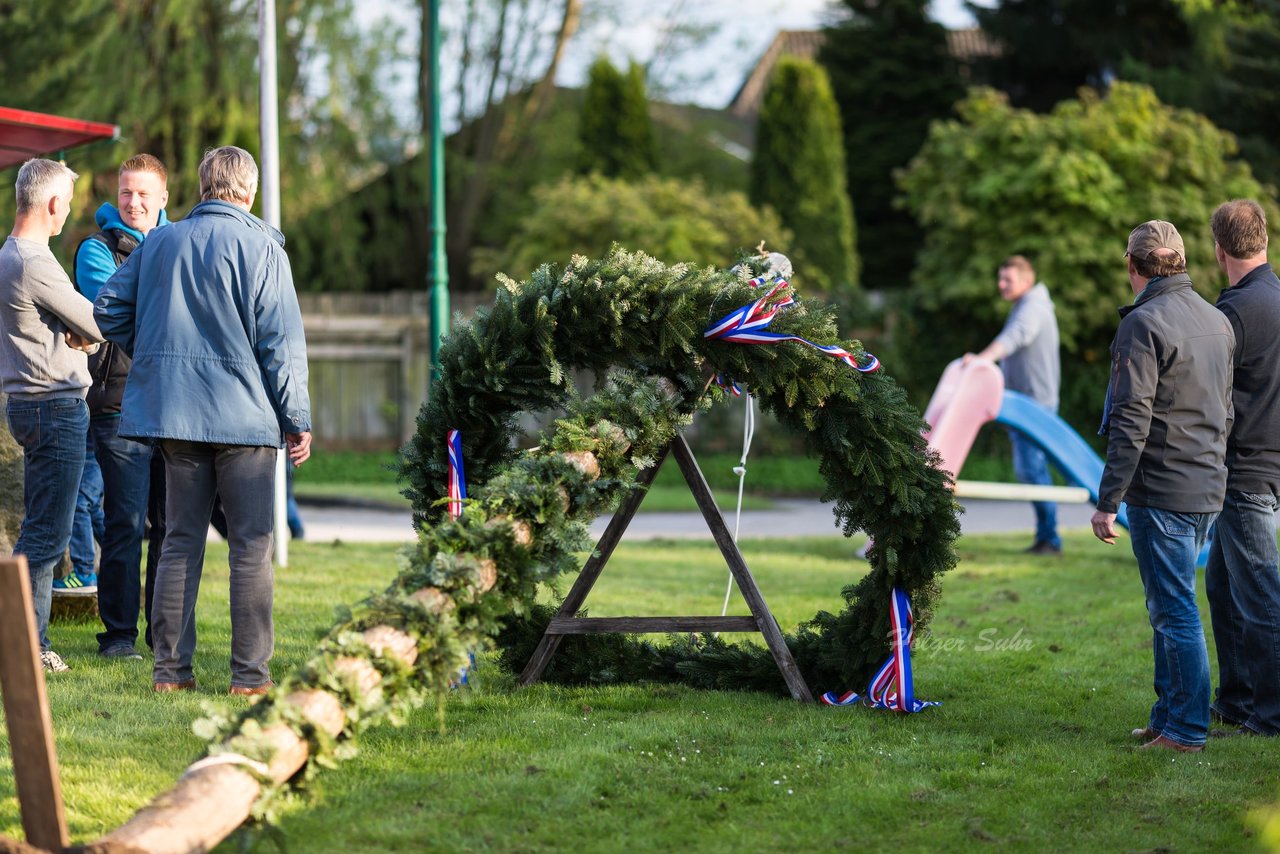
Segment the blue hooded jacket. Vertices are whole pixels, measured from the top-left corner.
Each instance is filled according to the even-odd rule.
[[[119,435],[142,440],[174,439],[217,444],[283,447],[283,434],[311,431],[307,362],[301,315],[281,232],[236,205],[217,199],[199,203],[185,219],[153,232],[109,280],[95,300],[94,313],[104,336],[134,358],[124,396]]]
[[[89,301],[95,300],[100,289],[117,269],[116,261],[107,245],[98,240],[86,240],[78,250],[75,257],[75,285]],[[142,244],[145,237],[142,233],[124,224],[115,205],[105,203],[100,206],[95,215],[95,222],[101,231],[117,230],[126,233]],[[156,228],[170,224],[166,211],[161,210]]]

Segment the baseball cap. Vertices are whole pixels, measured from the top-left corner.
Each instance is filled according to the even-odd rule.
[[[1167,221],[1153,220],[1144,223],[1134,228],[1129,237],[1125,255],[1144,260],[1150,257],[1157,249],[1168,249],[1176,253],[1179,261],[1185,262],[1185,249],[1183,241],[1175,226]]]

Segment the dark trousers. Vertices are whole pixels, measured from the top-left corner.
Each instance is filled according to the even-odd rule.
[[[144,593],[145,603],[144,614],[146,622],[145,641],[148,647],[154,648],[151,625],[156,573],[161,554],[167,519],[165,509],[167,494],[165,482],[165,467],[164,458],[159,448],[154,448],[150,464],[150,486],[148,498],[147,521],[149,528]]]
[[[106,522],[99,573],[98,593],[99,609],[104,628],[97,636],[100,651],[123,645],[133,646],[137,639],[141,589],[140,568],[151,474],[152,446],[118,436],[120,418],[108,416],[91,420],[90,431],[103,484],[103,508]]]
[[[1271,494],[1252,494],[1228,489],[1222,511],[1217,520],[1205,575],[1205,583],[1217,651],[1220,682],[1213,707],[1221,716],[1264,735],[1280,735],[1280,556],[1276,541],[1276,497]]]
[[[164,440],[161,446],[165,461],[167,496],[167,527],[157,572],[152,615],[155,682],[180,682],[193,678],[192,661],[197,645],[195,609],[215,493],[221,495],[228,526],[231,631],[231,685],[255,688],[270,681],[269,661],[273,653],[273,569],[272,565],[274,480],[277,448]]]

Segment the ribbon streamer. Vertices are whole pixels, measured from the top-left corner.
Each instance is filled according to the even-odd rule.
[[[787,280],[778,277],[771,288],[759,299],[728,314],[709,326],[704,333],[704,337],[733,343],[752,344],[770,344],[788,341],[800,342],[829,356],[839,359],[860,372],[870,372],[880,368],[880,362],[873,354],[865,353],[869,361],[866,365],[859,365],[851,353],[838,345],[820,345],[797,336],[771,331],[767,328],[779,311],[793,304],[795,300]],[[753,287],[761,287],[765,283],[761,277],[750,282]]]
[[[922,701],[915,699],[910,649],[914,632],[914,620],[909,600],[904,591],[894,587],[890,602],[890,615],[894,633],[892,653],[872,679],[868,688],[867,705],[873,708],[883,708],[905,713],[917,713],[928,707],[942,704],[936,701]],[[853,691],[843,693],[829,692],[823,694],[820,701],[831,706],[850,706],[862,699]]]
[[[717,373],[715,376],[715,382],[717,386],[729,393],[734,397],[741,397],[742,393],[742,389],[740,385],[725,374]]]
[[[448,451],[448,510],[451,517],[458,518],[463,514],[463,503],[466,498],[466,490],[460,430],[453,429],[448,431],[447,437]]]

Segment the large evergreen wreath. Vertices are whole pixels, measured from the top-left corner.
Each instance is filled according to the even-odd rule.
[[[843,590],[844,611],[819,614],[786,639],[806,679],[815,691],[863,684],[891,646],[888,604],[894,586],[907,591],[919,622],[926,621],[938,594],[938,576],[954,566],[958,511],[944,476],[921,436],[922,420],[885,372],[863,373],[802,344],[746,346],[703,338],[708,323],[761,296],[748,281],[752,273],[663,264],[645,255],[616,249],[602,261],[575,257],[567,267],[541,266],[526,283],[503,278],[495,303],[455,329],[441,349],[441,368],[401,467],[421,535],[396,586],[407,593],[428,586],[442,597],[436,610],[449,613],[430,644],[437,674],[503,625],[504,659],[519,668],[550,617],[550,610],[533,606],[539,584],[578,569],[590,519],[615,507],[639,470],[649,466],[692,416],[724,393],[709,381],[719,373],[747,386],[763,408],[805,438],[828,485],[825,493],[847,537],[860,529],[873,538],[869,573]],[[615,638],[568,638],[546,678],[576,680],[682,679],[708,687],[786,690],[768,651],[754,644],[679,640],[660,646]],[[821,343],[837,338],[831,311],[800,298],[772,327]],[[446,509],[447,432],[461,430],[469,498],[462,518],[451,519]],[[513,449],[521,412],[565,411],[532,452]],[[603,390],[584,400],[570,378],[575,369],[596,372]]]

